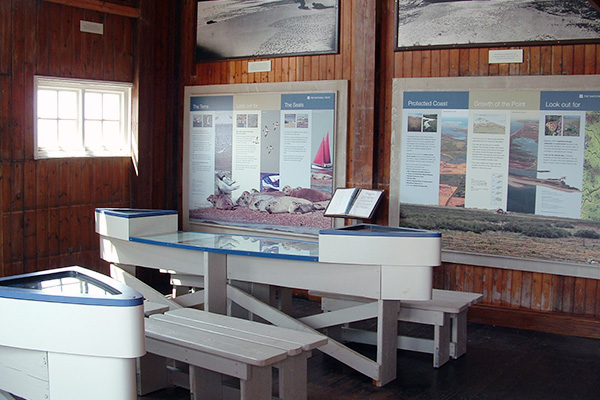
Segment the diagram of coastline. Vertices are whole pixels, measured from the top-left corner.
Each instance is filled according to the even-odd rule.
[[[567,185],[564,181],[565,178],[563,177],[557,179],[553,178],[542,179],[520,175],[514,174],[509,174],[509,185],[514,187],[521,188],[527,185],[531,185],[547,187],[553,189],[565,192],[580,192],[581,190],[575,187]]]

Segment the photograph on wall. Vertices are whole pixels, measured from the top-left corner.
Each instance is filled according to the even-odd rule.
[[[600,40],[600,11],[588,0],[568,0],[562,1],[546,0],[396,0],[396,50],[412,48],[426,48],[482,46],[494,44],[520,44],[548,42],[558,43],[596,41]]]
[[[445,250],[541,259],[588,264],[600,264],[600,91],[522,90],[490,90],[460,91],[403,91],[399,178],[400,226],[441,231]]]
[[[333,194],[334,180],[335,93],[265,93],[261,94],[211,95],[191,96],[190,101],[189,185],[189,221],[239,226],[255,229],[269,229],[300,233],[313,233],[332,226],[332,220],[323,215]]]
[[[339,0],[320,0],[316,1],[304,0],[206,0],[197,2],[197,23],[195,57],[196,63],[243,58],[257,58],[315,54],[333,54],[338,52],[339,22]]]

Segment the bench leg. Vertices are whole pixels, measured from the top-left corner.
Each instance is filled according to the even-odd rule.
[[[452,338],[450,351],[450,355],[455,359],[459,358],[461,356],[466,353],[467,347],[467,310],[466,310],[458,314],[454,314],[451,316],[452,328]]]
[[[15,400],[15,398],[10,394],[0,389],[0,400]]]
[[[215,400],[219,400],[223,399],[223,394],[222,377],[219,373],[190,365],[189,368],[190,392],[190,399]]]
[[[272,400],[272,370],[271,366],[260,367],[252,366],[251,371],[251,376],[249,380],[240,380],[241,400]]]
[[[433,365],[435,368],[439,368],[449,360],[450,354],[450,316],[444,312],[444,321],[443,325],[434,325],[434,356]]]
[[[166,360],[164,357],[150,353],[146,353],[145,355],[137,359],[137,389],[138,395],[143,395],[168,387],[168,382]]]
[[[310,350],[299,355],[287,358],[276,366],[279,368],[279,398],[285,400],[307,400],[307,360],[311,353]]]

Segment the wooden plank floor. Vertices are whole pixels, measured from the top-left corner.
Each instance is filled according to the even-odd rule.
[[[468,353],[457,360],[451,360],[439,369],[433,369],[431,356],[407,351],[398,351],[398,378],[381,389],[373,386],[370,379],[354,371],[333,359],[315,350],[309,362],[309,378],[308,399],[323,400],[343,399],[348,400],[371,399],[375,400],[432,399],[473,399],[480,400],[503,399],[530,400],[599,399],[600,393],[600,340],[582,338],[477,324],[468,324]],[[181,400],[189,398],[189,392],[179,389],[168,389],[139,398],[146,400]],[[294,299],[295,304],[299,310],[309,310],[317,307],[315,303],[300,299]],[[355,349],[370,356],[375,357],[373,346],[356,345]],[[402,329],[420,330],[412,325]]]

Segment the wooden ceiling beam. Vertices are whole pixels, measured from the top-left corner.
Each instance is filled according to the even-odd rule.
[[[54,3],[90,10],[98,11],[121,16],[133,18],[140,18],[140,10],[137,8],[111,3],[101,0],[45,0],[43,1]]]

